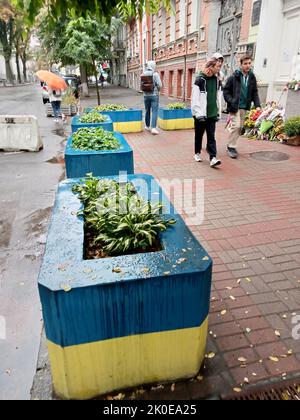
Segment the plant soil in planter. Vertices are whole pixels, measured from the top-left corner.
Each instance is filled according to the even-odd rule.
[[[176,218],[176,224],[161,234],[162,251],[143,253],[84,261],[84,221],[76,215],[83,205],[71,190],[80,180],[69,180],[62,182],[59,186],[48,236],[46,250],[39,277],[39,287],[55,393],[65,399],[87,399],[116,390],[145,384],[194,377],[198,372],[205,357],[212,271],[212,261],[175,211],[152,177],[145,175],[133,175],[128,178],[134,186],[139,196],[153,203],[161,202],[169,208],[168,218]]]
[[[76,178],[85,177],[87,173],[92,173],[96,176],[105,176],[116,175],[120,172],[126,172],[130,174],[134,173],[134,162],[133,151],[121,133],[113,133],[116,139],[119,141],[120,147],[115,150],[102,150],[98,151],[88,150],[78,150],[73,147],[73,134],[68,140],[65,152],[65,158],[67,178]]]
[[[194,128],[194,118],[193,120],[191,109],[176,109],[160,108],[158,116],[158,126],[164,130],[171,130],[190,129]]]

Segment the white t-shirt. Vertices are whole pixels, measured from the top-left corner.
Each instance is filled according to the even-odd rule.
[[[62,101],[62,91],[58,89],[57,90],[50,88],[48,88],[49,98],[50,102],[61,101]]]

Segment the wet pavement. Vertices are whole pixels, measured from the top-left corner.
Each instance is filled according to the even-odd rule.
[[[37,278],[46,240],[47,229],[58,181],[64,177],[64,170],[62,157],[63,153],[65,133],[62,124],[56,125],[52,119],[46,118],[39,85],[31,85],[15,88],[0,88],[0,115],[34,115],[38,117],[40,131],[45,148],[37,153],[0,153],[0,317],[4,317],[6,325],[6,340],[0,339],[0,400],[29,399],[33,378],[35,374],[42,327],[40,303],[38,297]]]

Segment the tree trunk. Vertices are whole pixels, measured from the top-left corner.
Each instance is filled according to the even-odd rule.
[[[6,78],[9,83],[12,84],[14,83],[14,78],[11,66],[10,59],[11,58],[7,59],[5,56],[5,62],[6,74]]]
[[[22,55],[21,53],[21,58],[23,66],[23,73],[24,83],[28,82],[27,81],[27,67],[26,69],[27,62],[27,58],[26,51],[24,51]]]
[[[87,78],[87,74],[86,67],[83,65],[81,65],[80,68],[81,77],[82,89],[82,93],[84,97],[88,97],[89,95],[88,83]]]
[[[20,65],[19,58],[20,58],[18,46],[16,44],[16,55],[15,59],[16,59],[17,77],[18,83],[21,84],[22,82],[21,76]]]
[[[0,19],[0,42],[2,43],[3,51],[3,55],[5,60],[6,76],[7,81],[12,84],[14,80],[13,74],[10,61],[11,60],[12,52],[12,46],[13,24],[13,20],[11,19],[7,22],[3,21],[5,20]]]
[[[95,61],[93,61],[94,69],[95,72],[96,86],[97,95],[98,105],[102,104],[101,103],[100,98],[100,93],[98,79],[97,69],[96,66]]]

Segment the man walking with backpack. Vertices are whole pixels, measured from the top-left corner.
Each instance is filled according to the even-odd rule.
[[[159,104],[159,93],[162,87],[162,84],[159,75],[156,71],[156,64],[154,61],[150,61],[147,63],[147,67],[141,78],[141,89],[144,93],[144,97],[145,109],[146,112],[145,117],[145,130],[150,131],[154,135],[158,135],[157,124]]]
[[[227,149],[228,155],[235,160],[238,156],[237,147],[238,140],[242,130],[247,112],[251,109],[252,104],[253,102],[256,108],[260,108],[261,106],[258,92],[257,81],[252,69],[252,59],[249,55],[245,55],[240,59],[241,66],[228,80],[224,88],[224,97],[228,107],[228,111],[230,114],[229,119],[228,130],[230,134]]]

